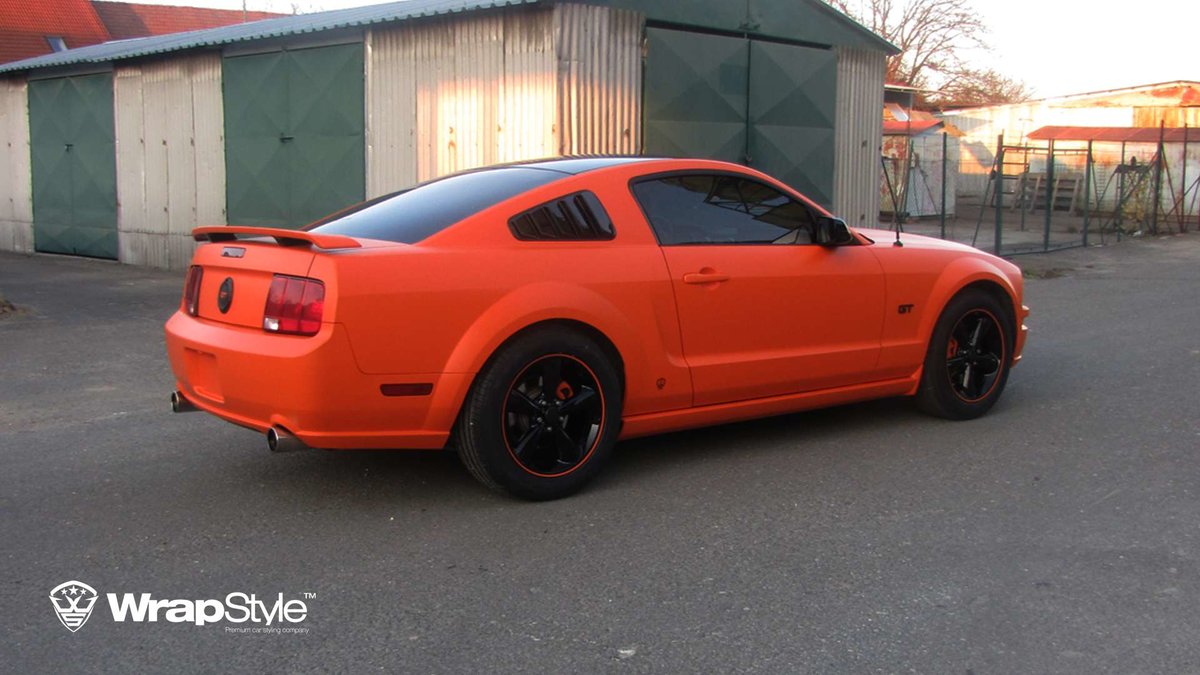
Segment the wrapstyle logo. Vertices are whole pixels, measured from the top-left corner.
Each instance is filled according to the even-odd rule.
[[[98,594],[90,585],[77,581],[69,581],[55,587],[50,594],[54,609],[61,623],[72,632],[79,630],[87,621],[98,599]]]
[[[308,607],[305,601],[315,599],[317,594],[310,592],[302,593],[303,600],[296,597],[289,599],[282,593],[266,598],[260,598],[254,593],[233,592],[220,599],[156,599],[149,593],[107,593],[106,598],[113,623],[155,623],[161,621],[178,624],[183,623],[202,627],[216,623],[227,623],[226,632],[279,633],[308,633],[308,627],[296,627],[308,618]],[[88,620],[99,598],[97,591],[89,585],[79,581],[68,581],[54,588],[50,595],[56,614],[63,625],[72,632],[78,631]]]

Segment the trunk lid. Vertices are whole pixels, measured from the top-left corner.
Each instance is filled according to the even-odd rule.
[[[198,317],[225,324],[261,329],[269,290],[274,276],[278,274],[306,278],[316,255],[308,246],[281,246],[272,241],[245,240],[204,244],[198,248],[193,258],[193,264],[201,267],[203,272],[198,301]],[[223,312],[221,298],[223,285],[229,292],[229,300]]]

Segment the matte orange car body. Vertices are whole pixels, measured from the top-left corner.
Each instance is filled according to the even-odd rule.
[[[623,163],[563,177],[476,213],[414,245],[296,233],[218,228],[225,232],[296,237],[285,246],[265,238],[201,244],[192,262],[203,270],[196,316],[182,308],[166,323],[167,347],[179,391],[198,407],[231,422],[260,431],[279,426],[314,448],[443,448],[477,374],[504,343],[532,326],[554,321],[579,327],[611,350],[624,377],[623,438],[916,392],[931,333],[945,303],[967,286],[981,283],[1004,294],[1017,320],[1011,361],[1019,360],[1025,337],[1021,275],[1011,263],[957,244],[906,235],[904,247],[894,246],[892,232],[856,230],[856,246],[660,246],[629,185],[640,176],[673,171],[735,172],[769,184],[797,198],[802,197],[768,176],[736,165],[700,160],[650,160]],[[615,239],[591,242],[518,241],[506,225],[512,215],[581,189],[599,196],[615,227]],[[314,336],[276,335],[263,331],[263,304],[276,274],[321,280],[326,289],[321,328]],[[428,396],[385,396],[382,386],[431,384]],[[238,297],[224,314],[214,302],[226,278]]]

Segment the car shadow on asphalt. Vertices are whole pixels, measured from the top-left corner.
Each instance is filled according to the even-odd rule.
[[[622,480],[654,479],[655,474],[676,470],[681,463],[719,461],[742,462],[771,461],[779,456],[810,451],[814,447],[837,443],[839,436],[847,435],[849,431],[894,426],[908,421],[925,419],[906,398],[893,398],[752,420],[635,439],[620,443],[607,473]]]
[[[425,503],[448,504],[516,502],[491,492],[473,480],[453,451],[404,451],[370,450],[310,451],[273,455],[239,430],[230,430],[227,447],[215,452],[211,440],[195,450],[208,453],[220,452],[221,461],[203,461],[205,477],[197,477],[200,485],[215,480],[241,494],[256,493],[266,501],[285,500],[299,508],[313,506],[355,509],[406,501],[410,506]],[[615,486],[635,490],[657,488],[663,476],[687,467],[699,472],[714,464],[726,468],[763,462],[780,463],[800,453],[826,452],[840,444],[840,438],[871,429],[894,427],[926,419],[906,399],[888,399],[628,440],[618,443],[609,464],[598,480],[584,491],[602,493]]]

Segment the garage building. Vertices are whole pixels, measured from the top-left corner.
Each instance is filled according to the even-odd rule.
[[[894,47],[818,0],[697,0],[663,3],[646,0],[554,1],[410,0],[398,3],[279,18],[201,31],[100,44],[0,66],[0,148],[0,250],[65,253],[175,269],[186,265],[194,245],[188,234],[196,225],[225,224],[298,227],[338,208],[452,172],[494,163],[576,154],[639,154],[708,157],[744,163],[774,174],[855,224],[873,224],[879,209],[878,181],[885,60]]]

